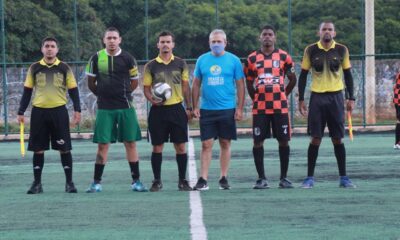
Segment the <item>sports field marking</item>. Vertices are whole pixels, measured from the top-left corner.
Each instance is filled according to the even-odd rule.
[[[207,233],[204,225],[203,218],[203,210],[202,203],[199,191],[190,191],[190,207],[191,211],[190,218],[190,229],[191,235],[193,240],[207,240]],[[191,137],[189,140],[188,148],[189,176],[189,180],[192,185],[196,184],[197,180],[197,176],[195,158],[195,154],[193,140]]]

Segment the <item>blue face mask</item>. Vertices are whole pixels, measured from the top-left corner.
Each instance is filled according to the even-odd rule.
[[[215,44],[210,44],[210,48],[211,50],[215,55],[219,55],[223,52],[225,47],[224,43],[213,43]]]

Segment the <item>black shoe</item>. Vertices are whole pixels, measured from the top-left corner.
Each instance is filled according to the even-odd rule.
[[[152,185],[150,189],[150,192],[157,192],[161,190],[163,186],[161,180],[157,179],[155,179],[154,181],[153,179]]]
[[[65,188],[65,192],[70,193],[77,193],[77,191],[76,187],[75,187],[73,182],[68,182],[67,184],[66,182]]]
[[[179,179],[178,187],[179,191],[191,191],[193,190],[192,187],[191,188],[187,180],[185,179]]]
[[[267,180],[264,178],[259,178],[256,182],[254,186],[253,185],[253,189],[268,189],[269,187]]]
[[[219,189],[224,190],[229,190],[231,188],[229,184],[228,183],[227,179],[224,175],[219,181]]]
[[[279,184],[279,188],[293,188],[293,186],[291,182],[286,178],[282,178],[284,179],[281,179]]]
[[[209,190],[209,185],[208,187],[207,182],[204,178],[200,177],[197,182],[195,186],[194,185],[194,190],[204,191],[205,190]]]
[[[42,184],[40,183],[38,183],[34,181],[31,186],[30,188],[27,192],[27,194],[38,194],[43,193]]]

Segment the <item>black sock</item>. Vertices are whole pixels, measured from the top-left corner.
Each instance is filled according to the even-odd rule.
[[[319,145],[317,145],[309,144],[308,153],[308,175],[306,176],[314,176],[314,171],[316,164],[317,156],[318,158]]]
[[[186,174],[188,158],[186,153],[182,154],[176,154],[176,159],[178,167],[179,179],[186,179]]]
[[[40,154],[34,153],[33,158],[33,165],[34,181],[37,183],[41,183],[41,177],[44,164],[44,154]]]
[[[61,162],[64,169],[66,180],[67,183],[72,182],[72,168],[73,164],[72,161],[72,157],[71,152],[67,152],[69,153],[62,153],[60,154],[61,158]]]
[[[339,175],[342,176],[346,176],[346,154],[345,147],[343,143],[336,145],[334,145],[334,150],[337,161],[337,163],[339,171]]]
[[[399,144],[400,140],[400,123],[398,123],[396,124],[395,133],[395,140],[396,140],[395,144]]]
[[[288,167],[289,161],[290,147],[288,146],[279,146],[280,165],[281,175],[280,174],[280,179],[286,178],[287,176]]]
[[[254,161],[259,178],[266,179],[264,168],[264,148],[262,147],[258,148],[254,148],[253,146],[253,153]]]
[[[105,165],[103,164],[97,164],[96,162],[94,172],[94,181],[95,183],[99,183],[101,182],[104,169]]]
[[[140,177],[139,165],[139,161],[135,162],[129,162],[130,170],[131,170],[131,174],[133,181],[135,181],[139,179]]]
[[[153,151],[151,158],[151,162],[154,178],[160,180],[161,178],[161,173],[162,157],[162,153],[154,153]]]

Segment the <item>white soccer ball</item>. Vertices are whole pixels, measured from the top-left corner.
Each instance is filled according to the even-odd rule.
[[[158,82],[160,83],[156,83],[152,88],[152,92],[153,98],[160,101],[160,102],[164,102],[168,100],[172,95],[172,90],[169,84],[162,82]]]

